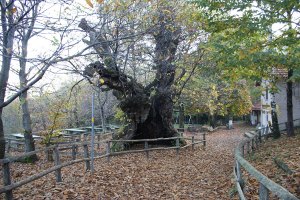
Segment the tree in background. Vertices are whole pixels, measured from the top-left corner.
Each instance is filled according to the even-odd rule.
[[[17,8],[20,13],[24,13],[29,10],[28,16],[25,16],[16,31],[16,39],[17,45],[19,49],[19,64],[20,68],[19,71],[20,89],[23,90],[28,84],[28,75],[33,68],[28,71],[28,65],[27,61],[28,55],[28,43],[31,38],[39,32],[34,32],[35,24],[37,20],[39,5],[40,2],[30,1],[26,1]],[[21,106],[22,112],[22,123],[24,131],[25,147],[25,152],[29,152],[35,150],[34,140],[32,135],[31,118],[29,109],[27,95],[28,97],[28,91],[26,90],[20,94],[19,98]],[[38,158],[36,154],[31,156],[26,159],[32,162],[36,161]],[[32,9],[30,10],[30,6]]]
[[[196,74],[187,85],[187,86],[183,91],[183,98],[186,103],[187,112],[190,114],[194,114],[205,113],[209,116],[209,123],[212,127],[216,127],[216,116],[225,116],[229,119],[235,116],[241,116],[249,114],[251,110],[252,106],[251,98],[248,87],[245,80],[243,80],[231,83],[215,73],[211,71],[215,70],[211,68],[209,72],[207,67],[201,72],[197,72]]]
[[[9,100],[5,100],[6,93],[8,80],[11,67],[12,58],[13,58],[15,34],[17,29],[20,24],[27,16],[31,11],[40,1],[32,1],[32,6],[25,8],[21,12],[18,10],[18,6],[23,3],[12,0],[7,1],[5,0],[0,0],[1,12],[1,44],[2,54],[1,61],[2,61],[0,81],[0,89],[1,87],[0,94],[0,159],[4,158],[5,152],[5,143],[3,123],[2,117],[3,111],[3,107],[11,103],[10,98]],[[15,97],[16,98],[19,96]]]
[[[299,68],[299,22],[297,18],[300,10],[299,1],[241,1],[237,0],[233,1],[218,0],[213,2],[209,1],[197,1],[202,10],[207,11],[199,13],[201,20],[206,22],[206,30],[210,32],[212,41],[209,48],[215,53],[215,59],[220,67],[229,72],[229,76],[234,76],[239,75],[251,77],[270,79],[274,68],[284,69],[288,72],[287,87],[287,128],[289,137],[294,135],[293,126],[293,115],[292,88],[294,75],[294,71]],[[268,39],[274,31],[272,40]]]
[[[26,100],[26,91],[42,79],[50,67],[60,62],[68,61],[73,58],[82,56],[88,48],[81,49],[81,51],[69,51],[77,44],[80,37],[76,40],[72,37],[68,36],[71,31],[72,24],[76,22],[77,12],[75,17],[65,14],[62,20],[62,9],[67,14],[69,3],[73,0],[61,0],[46,2],[41,0],[25,1],[17,1],[13,0],[5,1],[0,1],[1,11],[1,56],[2,60],[0,83],[1,88],[0,95],[0,159],[4,157],[5,153],[5,142],[2,117],[3,108],[10,104],[16,99],[20,97],[24,110],[24,120],[26,144],[26,151],[32,150],[34,146],[29,127],[30,121]],[[28,50],[27,47],[35,48],[31,45],[27,45],[32,36],[43,38],[43,42],[47,46],[47,50],[43,49],[38,49],[38,55],[28,55],[33,52]],[[8,87],[8,78],[12,72],[17,72],[21,82],[20,87]],[[19,60],[20,70],[15,67],[15,63],[11,61],[14,59]],[[45,31],[47,36],[53,35],[51,40],[44,35],[39,35],[40,31]],[[50,17],[50,10],[58,14],[58,16]],[[45,8],[37,7],[42,1],[44,5],[48,4]],[[37,16],[41,15],[42,20],[38,20]],[[58,4],[61,11],[56,10]],[[10,96],[6,94],[10,88]],[[48,44],[50,40],[52,45]]]
[[[14,101],[6,107],[3,111],[3,118],[4,132],[7,133],[17,133],[22,132],[22,119],[19,102],[15,101]]]

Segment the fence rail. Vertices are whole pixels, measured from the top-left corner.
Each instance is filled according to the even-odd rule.
[[[23,154],[19,156],[0,159],[0,163],[2,166],[3,176],[3,180],[4,186],[0,188],[0,194],[5,193],[5,198],[8,200],[13,200],[13,190],[26,184],[43,177],[55,171],[56,182],[62,182],[62,175],[61,168],[69,166],[81,162],[85,162],[85,166],[86,170],[90,170],[90,163],[91,159],[89,151],[91,150],[90,143],[85,141],[86,142],[54,145],[41,149],[31,152]],[[193,151],[196,144],[203,144],[203,146],[206,146],[206,141],[205,134],[206,133],[202,134],[202,139],[197,139],[193,136],[190,138],[182,137],[162,138],[154,139],[132,140],[110,140],[98,142],[95,142],[95,145],[100,145],[106,144],[106,150],[102,156],[100,151],[97,157],[96,155],[93,159],[107,158],[108,163],[111,156],[115,156],[123,154],[134,153],[139,153],[144,152],[149,159],[149,151],[163,150],[176,149],[177,155],[179,154],[179,150],[191,146],[192,146]],[[27,177],[24,179],[17,182],[13,182],[10,171],[10,164],[17,161],[38,153],[49,152],[49,151],[53,152],[54,160],[54,166],[34,175]],[[113,152],[111,144],[116,142],[121,143],[144,143],[144,149],[121,151],[117,152]],[[149,144],[151,142],[165,141],[166,140],[171,140],[175,141],[176,146],[168,147],[157,147],[151,148]],[[71,156],[72,160],[68,161],[62,163],[60,158],[64,150],[71,150]],[[191,140],[191,144],[186,145],[181,147],[180,142],[181,139]],[[84,157],[76,160],[78,153],[78,148],[82,148]]]
[[[247,161],[244,159],[244,155],[249,154],[259,148],[260,144],[272,134],[269,127],[265,127],[256,131],[253,135],[253,137],[247,139],[239,144],[235,151],[235,155],[234,153],[235,159],[234,174],[236,182],[236,186],[238,193],[240,199],[245,200],[245,196],[244,191],[245,183],[243,179],[242,172],[242,168],[248,172],[252,176],[259,181],[259,200],[268,200],[271,192],[281,199],[288,200],[300,200],[287,190],[278,184],[274,182],[268,178],[256,169]],[[280,131],[286,130],[286,123],[282,123],[284,124],[279,124]],[[296,126],[300,125],[300,119],[293,121]]]

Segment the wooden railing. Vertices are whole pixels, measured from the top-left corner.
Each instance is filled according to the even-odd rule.
[[[0,163],[2,166],[3,176],[3,180],[4,186],[0,188],[0,194],[5,193],[5,198],[8,200],[13,200],[13,190],[26,184],[45,176],[50,173],[55,172],[56,182],[62,182],[62,174],[61,169],[68,166],[72,165],[76,163],[85,162],[86,170],[90,170],[91,166],[90,163],[91,159],[89,151],[91,151],[90,142],[83,142],[81,143],[75,143],[55,145],[51,146],[31,152],[18,156],[0,159]],[[179,149],[186,148],[190,146],[194,149],[194,146],[198,144],[203,144],[203,146],[206,146],[206,141],[205,134],[206,133],[202,134],[202,139],[195,139],[193,135],[191,138],[179,136],[181,137],[163,138],[152,139],[130,140],[110,140],[99,142],[95,142],[95,145],[102,145],[106,144],[106,151],[102,152],[98,152],[98,156],[95,156],[94,159],[106,158],[109,163],[110,157],[123,154],[144,152],[148,159],[150,151],[161,150],[176,149],[177,155],[179,154]],[[49,152],[49,151],[53,152],[54,161],[55,165],[41,172],[26,178],[17,182],[13,182],[10,169],[10,164],[35,154],[40,153]],[[144,143],[144,149],[133,150],[114,152],[113,153],[111,144],[115,143]],[[151,148],[150,144],[154,142],[164,141],[169,140],[174,141],[175,146],[169,147],[157,147]],[[62,152],[66,150],[71,150],[70,156],[72,160],[62,162],[61,158]],[[180,139],[186,140],[190,140],[192,142],[189,144],[184,146],[180,146]],[[83,148],[83,158],[77,158],[79,148]]]
[[[256,169],[248,162],[244,158],[245,155],[248,155],[258,149],[261,143],[266,139],[271,136],[272,132],[271,134],[269,127],[267,127],[256,131],[252,137],[247,139],[239,144],[235,151],[235,159],[234,174],[236,182],[236,186],[240,200],[246,200],[245,195],[243,190],[245,186],[245,183],[243,179],[242,172],[242,168],[245,170],[259,182],[259,200],[268,200],[270,193],[274,194],[281,199],[286,200],[300,200],[292,194],[286,189],[271,180],[264,175]],[[284,130],[284,124],[280,124],[280,129]],[[294,121],[298,123],[298,119]]]

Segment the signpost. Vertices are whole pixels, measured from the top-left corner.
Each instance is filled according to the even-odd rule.
[[[91,119],[92,123],[91,138],[91,172],[93,175],[94,171],[94,140],[95,136],[94,125],[94,92],[93,90],[92,97],[92,121]]]

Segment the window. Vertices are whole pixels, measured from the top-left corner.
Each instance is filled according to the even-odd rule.
[[[300,97],[300,83],[294,83],[293,86],[293,95],[296,97]]]

